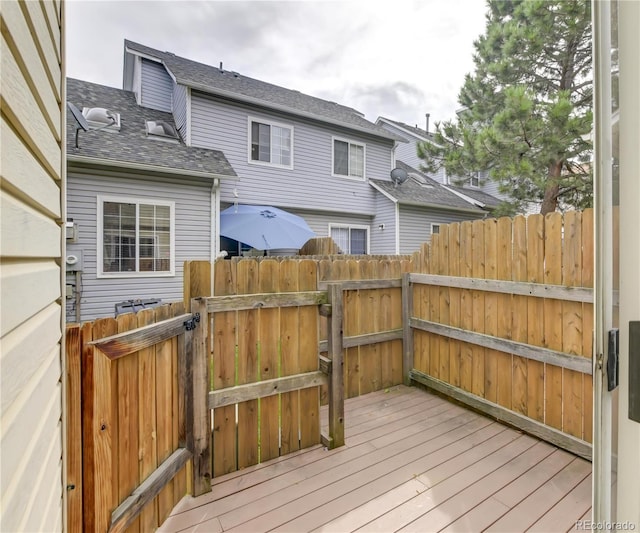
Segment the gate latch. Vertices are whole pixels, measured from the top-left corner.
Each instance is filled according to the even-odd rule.
[[[183,323],[185,327],[186,331],[191,331],[196,329],[196,323],[200,323],[200,313],[194,313],[191,318],[187,320]]]
[[[607,370],[607,377],[608,391],[612,391],[619,386],[619,331],[617,328],[609,331],[608,334],[608,339]]]

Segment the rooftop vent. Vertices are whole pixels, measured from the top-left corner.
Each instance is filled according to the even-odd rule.
[[[86,119],[90,129],[95,129],[104,128],[108,130],[116,131],[120,131],[120,114],[101,107],[83,107],[82,114]]]
[[[414,173],[409,173],[410,177],[414,179],[421,187],[426,188],[433,188],[433,185],[432,185],[422,176],[418,174]]]
[[[179,136],[174,126],[168,122],[164,121],[146,121],[146,131],[148,136],[156,138],[160,140],[165,140],[175,142],[179,142]]]

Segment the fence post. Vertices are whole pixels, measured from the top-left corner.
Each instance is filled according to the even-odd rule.
[[[410,282],[409,273],[402,274],[402,312],[403,334],[403,380],[406,387],[411,385],[410,373],[414,366],[414,351],[413,332],[410,323],[413,310],[413,284]]]
[[[328,287],[329,298],[332,309],[330,320],[328,320],[328,355],[332,362],[332,369],[328,385],[329,407],[329,440],[332,448],[344,446],[344,389],[343,366],[343,310],[342,299],[343,293],[341,284],[330,283]]]
[[[66,329],[65,343],[66,347],[67,363],[66,367],[67,375],[67,400],[66,405],[67,415],[67,521],[70,531],[83,531],[83,474],[82,463],[83,459],[82,422],[83,415],[82,410],[82,334],[80,325],[68,325]]]
[[[211,473],[212,469],[211,442],[211,418],[208,406],[209,380],[209,318],[205,298],[193,298],[191,302],[191,313],[200,313],[200,321],[197,325],[193,337],[193,343],[191,369],[191,391],[187,391],[186,403],[192,405],[192,420],[187,419],[187,427],[191,429],[191,436],[193,460],[193,495],[198,496],[211,491]]]
[[[186,312],[191,312],[191,302],[193,298],[212,296],[212,279],[211,274],[216,265],[208,261],[193,261],[185,261],[183,275],[183,296]]]

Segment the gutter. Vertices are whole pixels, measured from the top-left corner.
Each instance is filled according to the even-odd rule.
[[[74,163],[79,166],[90,166],[92,167],[99,166],[131,170],[142,172],[164,173],[164,174],[180,176],[187,176],[212,180],[217,178],[224,179],[239,179],[239,177],[208,172],[180,169],[140,163],[125,161],[74,155],[67,155],[67,162]]]
[[[429,208],[433,209],[469,213],[485,213],[477,208],[463,208],[438,204],[433,204],[420,202],[400,200],[394,197],[389,193],[371,181],[368,183],[375,189],[394,203],[398,205],[406,205]]]

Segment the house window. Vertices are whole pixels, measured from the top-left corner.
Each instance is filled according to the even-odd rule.
[[[330,225],[330,235],[339,248],[342,253],[354,255],[362,255],[368,253],[369,230],[368,226],[352,226],[342,225],[338,226]]]
[[[98,197],[98,275],[106,277],[145,276],[161,276],[174,275],[174,203],[156,200],[145,200]]]
[[[333,176],[343,176],[364,179],[365,171],[365,145],[344,140],[333,138]]]
[[[480,187],[480,179],[479,174],[480,173],[476,172],[471,175],[470,180],[470,186],[472,187],[476,187],[476,188]]]
[[[431,226],[431,234],[439,234],[440,232],[440,224],[436,224],[432,223]]]
[[[293,144],[293,127],[281,124],[261,122],[255,120],[249,119],[250,133],[250,162],[269,164],[289,168],[293,168],[292,146]]]

